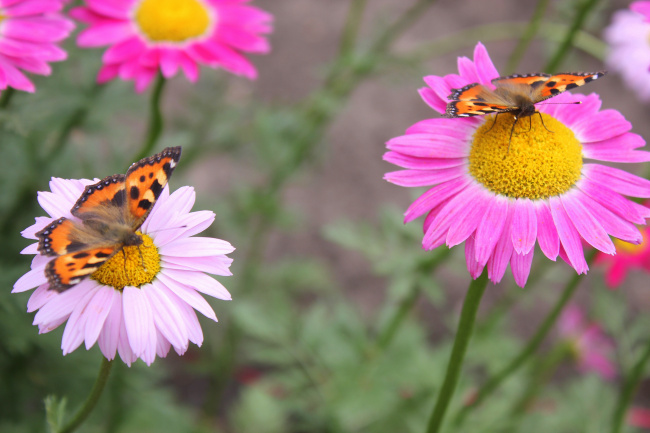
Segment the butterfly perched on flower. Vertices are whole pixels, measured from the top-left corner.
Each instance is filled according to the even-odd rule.
[[[94,272],[106,261],[127,246],[140,246],[143,241],[136,231],[143,223],[163,190],[180,158],[181,147],[165,148],[162,152],[132,164],[125,175],[121,174],[109,176],[94,184],[86,186],[82,194],[70,211],[75,219],[58,218],[36,234],[39,241],[38,250],[42,255],[56,257],[46,265],[45,272],[51,289],[61,292],[75,285]]]
[[[518,119],[524,117],[531,116],[536,113],[535,104],[555,96],[568,90],[584,85],[605,75],[606,71],[585,73],[563,73],[552,75],[543,73],[519,74],[496,78],[491,81],[496,88],[493,90],[477,82],[458,89],[452,89],[452,93],[448,97],[449,102],[446,108],[445,116],[453,118],[462,117],[468,117],[493,113],[513,113],[515,120],[511,132],[511,136]]]

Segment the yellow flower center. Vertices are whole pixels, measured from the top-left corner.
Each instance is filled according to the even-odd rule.
[[[126,286],[130,286],[139,287],[151,282],[161,269],[160,262],[160,256],[156,247],[153,242],[152,238],[140,232],[135,232],[142,237],[143,243],[138,246],[126,246],[107,261],[96,271],[90,277],[104,285],[113,287],[118,290],[122,290]]]
[[[494,116],[489,116],[484,124],[474,133],[469,159],[469,171],[474,178],[492,192],[514,198],[544,199],[567,192],[580,179],[582,164],[582,146],[571,130],[559,121],[546,114],[541,114],[543,122],[538,114],[525,118],[520,118],[515,126],[511,141],[510,134],[515,120],[512,114],[500,114],[494,124]]]
[[[140,29],[151,42],[165,42],[178,43],[194,38],[198,38],[206,34],[211,25],[213,18],[201,0],[143,0],[136,6],[135,15],[135,20]]]
[[[631,255],[635,255],[640,253],[648,247],[647,240],[648,242],[648,237],[645,230],[641,230],[641,232],[643,239],[641,243],[637,245],[617,239],[614,239],[614,243],[617,250],[618,251],[624,252]]]

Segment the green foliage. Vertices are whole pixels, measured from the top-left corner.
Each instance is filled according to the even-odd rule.
[[[89,433],[348,433],[423,432],[441,387],[469,278],[462,247],[423,252],[421,223],[402,224],[402,208],[384,206],[373,219],[352,221],[346,214],[314,231],[305,212],[291,199],[291,193],[329,154],[330,125],[340,117],[353,115],[349,98],[372,78],[370,89],[401,86],[431,72],[429,59],[475,45],[475,29],[465,29],[414,49],[411,55],[391,46],[419,17],[386,10],[370,30],[327,64],[322,83],[296,103],[267,99],[249,90],[250,84],[210,70],[194,86],[181,78],[171,80],[165,90],[165,130],[156,147],[183,145],[183,155],[171,187],[197,182],[197,209],[213,209],[218,219],[204,234],[225,239],[235,244],[233,277],[219,279],[233,294],[233,302],[209,300],[219,318],[219,324],[201,318],[205,340],[203,348],[191,347],[182,358],[172,354],[147,368],[140,360],[128,369],[118,358],[97,408],[78,431]],[[26,307],[30,293],[10,294],[13,284],[29,269],[31,256],[18,253],[32,242],[19,234],[44,212],[37,205],[37,191],[47,191],[49,177],[94,178],[124,172],[141,148],[146,130],[149,94],[135,95],[131,82],[115,81],[102,86],[94,84],[101,57],[99,50],[80,50],[69,40],[65,46],[70,59],[54,66],[53,76],[35,79],[38,91],[32,95],[16,92],[8,109],[0,110],[0,307],[0,433],[58,432],[82,405],[93,386],[102,355],[96,347],[62,356],[60,345],[64,325],[51,333],[39,334]],[[525,369],[516,372],[459,426],[452,423],[453,415],[471,403],[478,388],[507,365],[526,343],[571,274],[537,253],[529,288],[505,293],[490,285],[465,360],[464,369],[443,428],[445,432],[608,432],[620,385],[647,345],[650,317],[621,293],[607,291],[592,279],[582,303],[612,339],[621,378],[610,383],[593,374],[580,374],[570,359],[563,359],[522,411],[512,410],[541,375],[538,366],[558,341],[553,333]],[[565,34],[548,37],[548,28],[567,30],[584,1],[556,2],[544,37],[554,42],[544,47],[552,53]],[[355,281],[336,266],[344,260],[359,260],[375,287],[359,301]],[[517,39],[526,27],[520,21],[481,27],[486,39]],[[586,20],[585,28],[596,32],[607,17],[602,5]],[[355,35],[362,21],[351,18],[344,34]],[[451,72],[446,63],[433,65],[436,72]],[[406,2],[422,8],[431,0]],[[363,11],[365,1],[349,2]],[[290,247],[300,239],[306,246]]]

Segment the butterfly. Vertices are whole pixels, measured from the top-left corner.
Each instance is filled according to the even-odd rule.
[[[140,246],[144,241],[135,231],[142,225],[168,181],[181,156],[181,147],[173,147],[133,164],[126,173],[109,176],[94,184],[86,186],[82,194],[71,209],[71,214],[77,219],[58,218],[36,234],[39,241],[38,250],[42,255],[56,257],[46,265],[45,272],[51,290],[62,292],[77,284],[94,272],[106,261],[127,246]]]
[[[445,116],[453,118],[462,117],[468,117],[493,113],[513,113],[515,120],[510,137],[519,118],[531,116],[537,112],[535,104],[577,87],[584,85],[605,75],[606,71],[586,73],[563,73],[552,75],[543,73],[517,74],[493,79],[492,84],[497,88],[493,90],[479,83],[474,83],[458,89],[452,89],[452,93],[448,97],[449,102],[446,108]]]

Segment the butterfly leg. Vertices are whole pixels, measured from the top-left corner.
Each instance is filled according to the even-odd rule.
[[[549,130],[545,125],[543,119],[543,118],[540,112],[538,110],[537,113],[540,117],[541,122],[545,129],[549,132],[554,133],[554,131]]]
[[[141,245],[138,246],[138,250],[140,257],[141,261],[141,265],[145,273],[148,273],[144,259],[141,249]]]
[[[494,118],[493,124],[492,125],[488,131],[485,132],[488,133],[493,129],[495,125],[499,114],[501,114],[502,113],[497,112]]]
[[[511,145],[511,141],[514,131],[516,125],[518,121],[518,116],[515,116],[514,118],[515,120],[511,129],[507,152],[504,158],[504,160],[509,152],[509,150]]]

